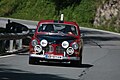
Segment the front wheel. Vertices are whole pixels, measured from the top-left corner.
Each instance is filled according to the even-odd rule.
[[[79,66],[82,65],[82,59],[81,59],[77,61],[71,61],[71,65],[75,66]]]
[[[29,64],[38,64],[39,62],[39,60],[38,59],[29,57]]]

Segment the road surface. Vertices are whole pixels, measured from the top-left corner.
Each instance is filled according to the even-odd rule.
[[[120,62],[119,64],[120,58],[120,35],[117,35],[99,31],[88,29],[81,28],[81,33],[84,33],[84,38],[83,36],[84,41],[83,56],[83,64],[80,66],[71,66],[70,64],[66,63],[46,63],[46,62],[38,64],[39,65],[30,65],[29,66],[28,61],[29,55],[28,57],[28,52],[25,53],[15,54],[4,56],[0,56],[0,80],[120,80]],[[30,24],[26,22],[26,25],[36,26],[31,24]],[[5,22],[4,20],[3,23]]]

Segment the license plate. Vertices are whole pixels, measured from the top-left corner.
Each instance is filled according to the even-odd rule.
[[[63,59],[63,56],[57,55],[46,55],[45,58],[48,59]]]

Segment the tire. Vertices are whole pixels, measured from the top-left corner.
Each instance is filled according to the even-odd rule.
[[[80,51],[80,56],[79,54],[80,58],[80,62],[79,60],[80,65],[82,65],[82,54],[83,48],[81,48]]]
[[[38,64],[39,62],[39,60],[38,59],[29,57],[29,64]]]
[[[82,47],[80,50],[80,56],[79,54],[80,60],[76,61],[71,61],[71,65],[75,66],[79,66],[82,65]]]
[[[71,65],[74,66],[80,66],[82,64],[82,60],[81,59],[78,61],[71,61]]]
[[[80,57],[80,61],[79,62],[81,66],[82,64],[82,54]]]

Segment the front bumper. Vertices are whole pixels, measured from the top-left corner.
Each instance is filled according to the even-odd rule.
[[[40,60],[48,60],[49,62],[49,60],[62,61],[76,61],[80,60],[80,57],[67,57],[56,55],[51,56],[45,55],[41,54],[43,55],[34,54],[30,54],[29,57],[32,58],[36,58]]]

